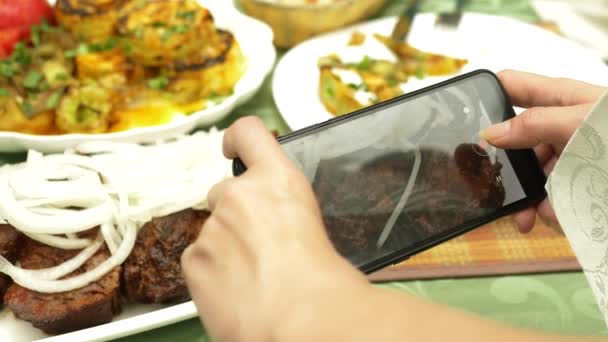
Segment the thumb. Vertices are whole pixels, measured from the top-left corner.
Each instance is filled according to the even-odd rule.
[[[480,137],[492,145],[496,147],[508,149],[514,149],[531,148],[542,143],[551,145],[559,154],[561,152],[575,131],[580,125],[592,106],[588,104],[566,107],[534,107],[507,121],[493,125],[483,130],[479,133]]]

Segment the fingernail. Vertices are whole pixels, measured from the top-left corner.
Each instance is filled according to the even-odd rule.
[[[479,132],[479,136],[486,141],[490,140],[494,140],[500,138],[505,135],[510,131],[511,126],[511,122],[509,119],[508,121],[502,122],[488,127]]]

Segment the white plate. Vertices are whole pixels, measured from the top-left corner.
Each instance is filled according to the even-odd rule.
[[[37,340],[47,342],[72,341],[79,342],[102,341],[119,338],[183,321],[197,316],[197,312],[193,303],[190,301],[185,303],[171,306],[148,304],[137,304],[123,305],[123,312],[114,318],[113,322],[66,334],[50,336],[35,328],[28,322],[18,319],[7,309],[0,311],[0,341],[21,342],[27,342]]]
[[[488,69],[496,72],[505,69],[517,69],[557,77],[567,77],[604,85],[608,83],[608,68],[602,62],[598,55],[576,44],[546,30],[508,18],[470,13],[465,13],[458,30],[452,32],[434,29],[435,14],[429,13],[416,16],[408,40],[414,47],[430,52],[441,53],[456,57],[468,58],[469,62],[461,72],[466,72],[478,69]],[[274,99],[280,112],[291,129],[295,130],[328,120],[333,117],[323,106],[318,96],[318,84],[319,72],[316,61],[321,56],[336,52],[338,48],[346,46],[352,32],[357,30],[367,34],[378,33],[389,36],[396,18],[383,18],[324,35],[304,42],[292,49],[284,56],[276,67],[272,86]],[[430,77],[423,80],[413,80],[408,83],[408,89],[413,90],[444,80],[450,77]]]
[[[236,84],[233,95],[229,97],[219,105],[189,115],[167,124],[150,127],[135,128],[127,131],[101,134],[70,134],[50,136],[26,134],[14,132],[0,131],[0,152],[17,152],[29,149],[34,149],[44,152],[59,152],[86,140],[100,140],[130,142],[150,142],[188,132],[199,126],[211,125],[229,114],[234,108],[250,99],[257,91],[272,68],[276,57],[276,52],[272,42],[273,38],[272,30],[264,23],[239,12],[228,1],[206,0],[198,0],[202,5],[209,8],[215,19],[217,26],[233,33],[241,47],[247,62],[247,69],[240,81]]]
[[[94,139],[121,141],[142,141],[153,140],[188,131],[199,125],[210,124],[222,118],[237,105],[246,101],[252,97],[272,68],[276,56],[272,40],[272,31],[267,25],[239,13],[235,9],[223,2],[210,0],[200,2],[211,10],[219,27],[227,29],[234,33],[247,58],[248,64],[247,72],[235,87],[235,94],[218,106],[192,115],[185,120],[180,122],[146,129],[136,129],[120,133],[96,135],[67,135],[51,137],[37,136],[15,133],[0,132],[0,151],[19,151],[28,148],[33,148],[43,151],[58,151],[85,140]],[[124,304],[122,313],[109,323],[63,335],[51,336],[33,327],[30,323],[16,318],[10,310],[0,308],[0,341],[22,342],[43,339],[47,341],[104,341],[134,334],[168,325],[197,316],[196,308],[191,301],[178,305]]]

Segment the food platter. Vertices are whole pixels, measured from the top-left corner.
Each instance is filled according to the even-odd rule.
[[[212,14],[218,28],[225,29],[233,33],[239,43],[246,61],[246,71],[236,85],[232,95],[226,98],[219,104],[186,116],[180,116],[168,123],[156,126],[139,127],[119,132],[95,134],[36,135],[5,131],[0,131],[0,152],[17,152],[33,149],[43,152],[57,152],[76,145],[81,142],[89,140],[98,140],[124,142],[152,142],[192,131],[198,127],[211,125],[226,116],[234,108],[250,99],[260,87],[272,68],[276,57],[276,52],[272,43],[273,37],[272,30],[264,23],[241,13],[228,2],[204,0],[198,0],[201,4],[209,9]]]
[[[495,72],[505,69],[514,69],[542,74],[555,77],[568,77],[602,85],[606,85],[608,77],[608,68],[595,53],[544,29],[508,18],[472,13],[465,13],[457,30],[436,29],[434,25],[436,15],[431,13],[416,15],[408,41],[414,47],[425,51],[467,59],[468,63],[462,68],[461,74],[477,69],[488,69]],[[336,52],[337,48],[346,46],[353,32],[357,31],[370,35],[377,33],[389,36],[396,19],[395,17],[375,20],[323,35],[300,44],[286,53],[276,67],[272,86],[273,96],[278,109],[288,125],[294,130],[302,128],[331,119],[333,115],[328,112],[319,99],[319,69],[317,64],[320,57]],[[446,79],[451,76],[443,76],[408,80],[407,90],[412,91]]]

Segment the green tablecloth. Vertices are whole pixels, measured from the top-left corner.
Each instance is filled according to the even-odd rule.
[[[608,331],[595,303],[590,289],[582,273],[562,273],[538,275],[419,281],[397,282],[378,285],[408,293],[474,313],[487,318],[502,321],[510,325],[567,334],[606,335]],[[288,128],[280,116],[272,99],[269,77],[260,92],[250,102],[236,109],[220,126],[225,127],[241,116],[254,114],[260,116],[270,129],[275,129],[282,133],[288,132]],[[171,341],[175,342],[205,341],[209,340],[197,318],[122,339],[120,341]],[[537,18],[526,0],[471,0],[466,8],[471,11],[512,16],[522,20],[533,21]],[[449,10],[454,2],[442,0],[428,0],[422,2],[422,11]],[[402,10],[405,1],[394,0],[389,2],[378,16],[396,15]],[[21,159],[22,155],[0,155],[0,161],[15,161]],[[279,50],[279,57],[285,52]]]

